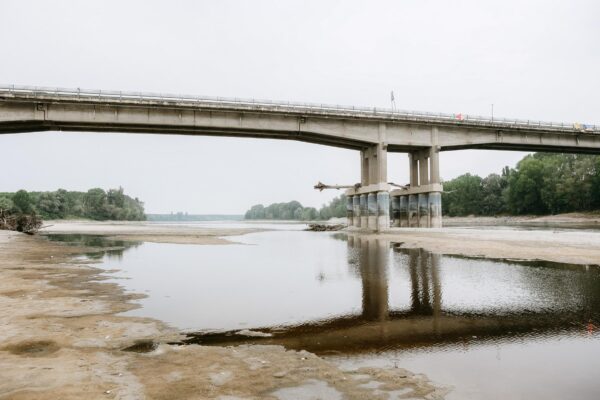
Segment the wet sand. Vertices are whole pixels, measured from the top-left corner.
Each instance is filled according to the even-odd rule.
[[[306,351],[288,351],[279,346],[210,347],[168,344],[183,339],[179,332],[153,319],[120,316],[116,314],[136,307],[132,302],[141,295],[127,294],[116,284],[105,282],[101,269],[74,256],[88,249],[45,240],[41,237],[0,231],[0,399],[11,399],[296,399],[301,394],[312,394],[314,398],[385,399],[391,393],[401,393],[409,397],[433,399],[442,398],[448,389],[433,386],[423,375],[415,375],[400,368],[388,370],[368,368],[344,372],[334,365]],[[157,235],[146,231],[143,235]]]

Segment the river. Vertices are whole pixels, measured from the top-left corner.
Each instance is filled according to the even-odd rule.
[[[400,245],[381,238],[339,233],[302,231],[303,225],[278,224],[267,227],[275,230],[228,238],[237,243],[229,245],[200,245],[112,241],[98,237],[77,235],[49,235],[50,239],[76,242],[103,247],[105,251],[87,255],[100,260],[110,279],[129,291],[147,294],[128,315],[157,318],[189,334],[189,342],[210,345],[233,345],[247,343],[280,344],[291,349],[306,349],[350,370],[363,366],[400,367],[424,374],[438,384],[451,387],[449,399],[531,399],[600,398],[600,385],[597,379],[600,368],[600,273],[599,267],[539,262],[526,262],[437,255],[420,249],[405,249]]]

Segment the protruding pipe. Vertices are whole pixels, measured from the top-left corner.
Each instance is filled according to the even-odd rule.
[[[353,197],[352,195],[353,215],[353,226],[356,227],[360,227],[361,225],[361,221],[360,200],[360,195],[354,195]]]
[[[430,225],[431,228],[442,228],[442,201],[440,192],[430,192],[428,202],[429,203]]]
[[[410,197],[405,195],[403,196],[399,196],[400,202],[400,209],[399,213],[400,227],[408,227],[409,225],[408,210],[408,197]]]
[[[412,194],[408,196],[408,221],[409,227],[418,227],[419,223],[418,218],[418,199],[417,195]]]
[[[390,225],[390,199],[389,192],[385,191],[381,191],[376,194],[377,208],[377,231],[383,231],[389,229]]]
[[[418,196],[418,201],[419,227],[425,228],[429,228],[429,214],[428,193],[419,193]]]

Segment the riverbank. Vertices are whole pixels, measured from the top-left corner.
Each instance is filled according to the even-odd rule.
[[[0,398],[5,399],[233,399],[288,399],[310,394],[315,398],[384,399],[390,393],[401,393],[410,397],[433,399],[442,398],[445,390],[435,388],[423,375],[415,375],[400,368],[388,369],[364,368],[354,371],[344,371],[307,351],[287,351],[279,346],[243,346],[231,348],[168,344],[183,339],[179,332],[154,319],[122,316],[118,313],[137,307],[132,301],[141,297],[137,294],[126,294],[120,286],[105,281],[104,271],[86,259],[76,258],[79,254],[99,249],[77,247],[12,232],[0,231],[0,366]],[[127,231],[125,237],[139,235],[152,238],[157,233],[147,228],[94,228],[81,224],[79,233]]]

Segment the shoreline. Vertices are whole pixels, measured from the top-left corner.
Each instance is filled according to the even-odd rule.
[[[441,399],[448,390],[434,385],[424,377],[399,368],[393,370],[370,368],[347,371],[309,352],[287,350],[280,346],[209,347],[196,345],[172,345],[184,337],[183,333],[155,319],[117,315],[138,306],[132,302],[144,295],[126,293],[118,284],[106,282],[105,270],[77,257],[89,248],[48,241],[44,238],[5,231],[0,232],[0,294],[0,398],[21,399],[55,398],[66,399],[153,399],[157,398],[278,399],[300,391],[333,398],[344,396],[349,399],[381,398],[381,393],[403,390],[416,398]],[[382,383],[377,390],[366,384],[374,380]]]

